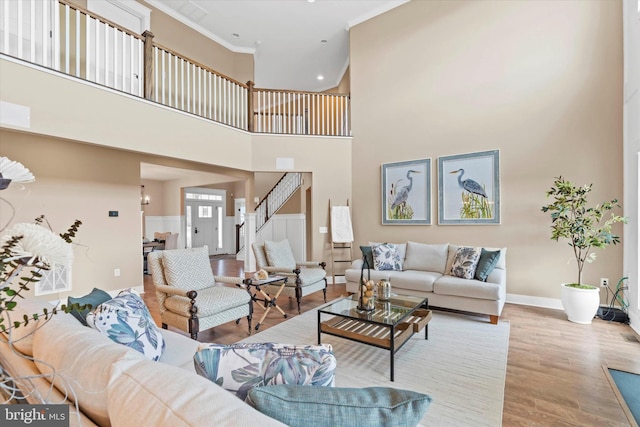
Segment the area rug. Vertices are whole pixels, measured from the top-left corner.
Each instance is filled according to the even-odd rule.
[[[640,374],[620,369],[614,369],[610,367],[603,366],[608,379],[631,425],[637,427],[640,423]]]
[[[383,386],[413,390],[430,395],[434,401],[420,423],[429,426],[476,427],[485,426],[496,427],[501,425],[510,326],[508,321],[502,321],[497,325],[491,325],[486,319],[435,310],[429,325],[429,339],[425,341],[423,332],[414,335],[395,355],[395,382],[389,381],[389,351],[324,334],[321,341],[332,345],[337,360],[336,387],[360,387]],[[317,344],[317,310],[312,310],[243,340],[240,342],[275,342],[293,344]]]

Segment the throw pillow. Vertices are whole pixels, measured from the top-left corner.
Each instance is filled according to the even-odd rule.
[[[445,271],[449,244],[425,244],[409,241],[407,244],[406,257],[403,266],[403,270],[417,270],[441,273],[442,275]]]
[[[215,282],[211,267],[209,256],[208,245],[199,248],[174,250],[162,252],[162,262],[164,267],[165,279],[168,285],[196,291],[212,286]]]
[[[355,425],[359,427],[396,426],[402,425],[413,426],[419,424],[431,402],[431,398],[427,395],[412,391],[385,387],[353,388],[322,388],[303,386],[282,385],[259,387],[250,390],[247,402],[263,413],[293,427],[325,427]]]
[[[371,246],[360,246],[360,250],[361,250],[363,256],[363,260],[366,260],[366,265],[363,267],[374,268],[373,254]]]
[[[479,260],[476,268],[475,277],[477,280],[486,281],[489,274],[493,271],[499,260],[500,256],[500,251],[489,251],[483,248],[482,248]]]
[[[384,243],[384,244],[377,245],[372,247],[374,262],[374,266],[375,270],[390,270],[401,271],[402,267],[401,260],[395,244]]]
[[[111,299],[110,294],[98,288],[93,288],[93,290],[87,295],[77,298],[69,296],[67,303],[70,308],[74,304],[79,304],[80,307],[71,309],[70,313],[85,326],[87,326],[86,317],[88,313],[103,303]],[[83,309],[79,308],[83,306],[87,306]]]
[[[401,270],[406,256],[407,244],[405,243],[392,243],[391,244],[395,245],[395,246],[400,258],[400,262],[401,268]],[[373,247],[374,246],[382,244],[382,242],[368,242],[369,245]],[[389,243],[390,242],[383,242],[385,243]]]
[[[288,384],[326,386],[334,386],[334,373],[336,366],[336,360],[330,345],[306,346],[300,346],[270,343],[238,343],[229,345],[209,344],[202,344],[194,356],[195,369],[198,374],[210,380],[244,400],[251,389],[258,386],[281,384]]]
[[[278,242],[272,241],[265,241],[265,252],[269,265],[274,267],[288,270],[292,270],[296,268],[296,262],[289,243],[287,239]]]
[[[101,304],[87,315],[86,319],[88,326],[102,333],[115,342],[132,348],[140,352],[150,359],[156,361],[160,358],[165,346],[164,338],[160,329],[156,325],[149,311],[141,297],[132,290],[122,290],[115,298]]]
[[[481,251],[480,248],[468,247],[461,247],[456,251],[451,270],[451,274],[454,276],[466,279],[473,279],[480,256]]]

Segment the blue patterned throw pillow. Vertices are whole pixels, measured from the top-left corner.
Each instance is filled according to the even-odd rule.
[[[476,268],[480,258],[481,252],[481,248],[467,247],[461,247],[456,251],[451,270],[451,274],[454,276],[466,279],[473,279],[475,274]]]
[[[334,386],[334,373],[336,366],[336,360],[330,345],[304,346],[270,343],[238,343],[229,345],[209,344],[201,344],[194,356],[195,369],[198,374],[210,380],[244,400],[251,389],[259,386],[283,384],[326,386]]]
[[[115,298],[101,304],[86,316],[87,325],[105,335],[115,342],[132,348],[140,352],[150,359],[156,361],[161,357],[165,347],[165,341],[160,329],[156,325],[149,311],[141,297],[131,289],[121,291]]]
[[[402,262],[399,253],[395,244],[383,243],[385,244],[376,245],[372,247],[374,266],[375,270],[389,270],[402,271]]]

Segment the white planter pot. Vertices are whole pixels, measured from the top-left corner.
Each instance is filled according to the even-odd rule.
[[[583,289],[571,287],[566,284],[561,284],[561,301],[564,309],[569,321],[581,324],[591,324],[592,320],[596,314],[600,303],[600,299],[599,295],[600,289],[596,287],[589,289]]]

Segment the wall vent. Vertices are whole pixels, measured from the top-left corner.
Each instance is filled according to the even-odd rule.
[[[62,266],[60,265],[55,265],[51,270],[42,270],[42,277],[39,282],[36,283],[35,288],[35,294],[36,296],[68,291],[70,291],[72,287],[71,278],[71,265]]]

